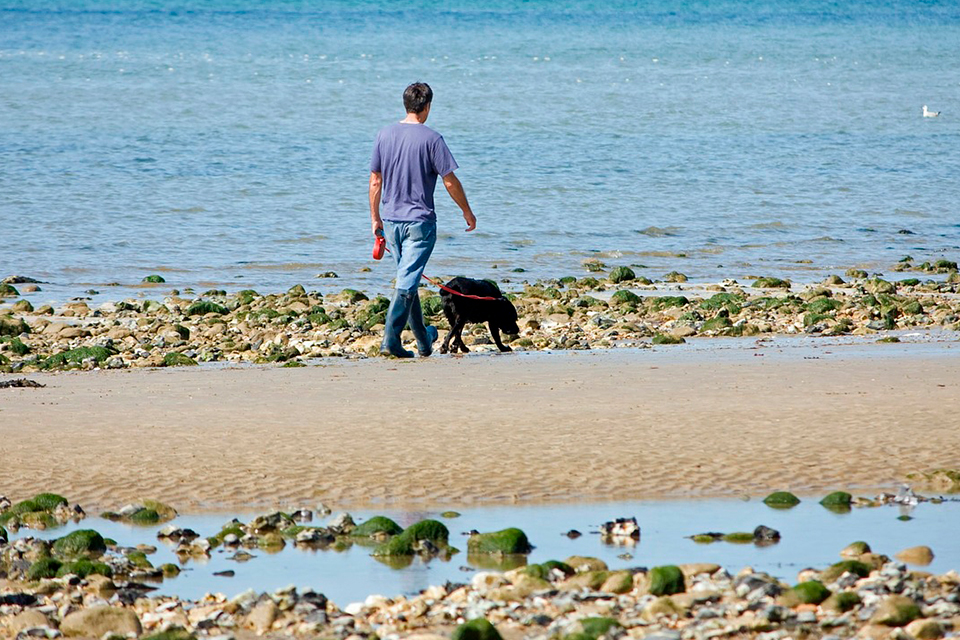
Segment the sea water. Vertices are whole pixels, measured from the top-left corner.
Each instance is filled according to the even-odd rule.
[[[289,544],[277,554],[258,549],[249,550],[255,557],[243,563],[231,559],[237,549],[214,549],[209,559],[185,559],[179,576],[156,585],[158,593],[196,599],[216,591],[231,597],[248,589],[271,591],[290,585],[320,591],[341,607],[375,593],[390,597],[416,594],[430,585],[469,582],[478,571],[499,570],[577,555],[599,557],[613,570],[695,562],[715,562],[733,574],[748,566],[794,584],[799,571],[808,567],[822,569],[842,559],[838,552],[853,541],[866,540],[875,552],[891,556],[908,547],[927,544],[935,551],[931,565],[910,567],[939,574],[960,568],[960,547],[953,543],[960,515],[960,503],[949,501],[939,504],[922,503],[913,508],[892,505],[873,508],[857,508],[845,513],[833,512],[806,498],[797,506],[787,510],[770,508],[758,500],[660,501],[466,508],[458,518],[448,518],[431,509],[407,510],[352,511],[358,521],[383,513],[405,527],[428,517],[442,521],[450,530],[450,544],[461,550],[448,560],[411,558],[402,563],[385,563],[371,556],[372,546],[355,544],[345,549],[307,549]],[[158,552],[148,557],[155,566],[168,562],[182,564],[173,551],[174,545],[156,540],[156,533],[163,525],[140,527],[91,518],[61,529],[38,532],[22,529],[13,537],[36,536],[52,539],[79,528],[91,528],[127,547],[143,543],[158,546]],[[516,526],[524,531],[535,548],[529,556],[511,559],[505,564],[496,558],[468,555],[466,533],[472,529],[484,532]],[[780,542],[767,546],[721,542],[706,544],[693,542],[689,537],[704,532],[751,532],[761,524],[779,531]],[[191,528],[202,536],[213,536],[234,517],[246,523],[258,514],[225,513],[177,517],[171,524]],[[605,541],[598,533],[600,524],[618,517],[636,517],[641,529],[640,540]],[[312,526],[325,526],[334,516],[308,523]],[[583,534],[576,539],[565,535],[573,528]],[[235,572],[229,577],[215,575],[226,570]]]
[[[390,289],[391,265],[372,262],[367,184],[371,146],[377,129],[403,117],[401,93],[409,81],[426,80],[436,92],[429,123],[443,134],[462,168],[458,171],[480,223],[467,235],[457,207],[442,192],[437,195],[440,238],[428,273],[496,278],[511,289],[526,279],[585,274],[583,259],[630,265],[652,280],[677,269],[696,283],[769,274],[810,282],[853,266],[884,271],[906,254],[921,260],[960,258],[960,4],[947,0],[866,2],[706,0],[700,2],[604,0],[373,1],[135,0],[0,0],[0,277],[16,273],[46,281],[34,302],[98,289],[114,299],[133,294],[144,275],[161,273],[170,287],[282,290],[298,282],[327,293],[350,285],[372,292]],[[922,118],[924,103],[941,117]],[[315,280],[329,270],[340,278]]]

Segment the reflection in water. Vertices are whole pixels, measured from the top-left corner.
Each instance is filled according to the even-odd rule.
[[[59,529],[36,532],[25,528],[11,534],[12,539],[30,536],[51,539],[77,529],[95,529],[123,546],[154,545],[158,550],[147,557],[155,567],[171,562],[185,569],[180,575],[157,584],[159,594],[173,594],[193,599],[218,591],[230,597],[246,590],[271,591],[293,584],[300,589],[312,588],[342,607],[376,592],[388,597],[418,592],[430,585],[468,581],[472,571],[500,571],[578,556],[598,558],[611,569],[692,562],[717,562],[733,573],[748,565],[793,583],[800,568],[824,567],[837,561],[839,552],[853,540],[866,540],[875,551],[892,556],[902,549],[918,545],[932,546],[936,556],[927,570],[937,573],[960,568],[960,547],[943,543],[954,538],[960,523],[960,502],[858,508],[843,514],[826,508],[807,498],[790,510],[773,509],[758,501],[727,500],[548,505],[467,509],[454,521],[429,511],[354,511],[354,519],[359,523],[375,515],[386,515],[405,527],[427,518],[439,519],[451,528],[450,545],[466,550],[466,530],[497,531],[511,525],[523,530],[535,548],[528,556],[484,556],[460,552],[448,560],[410,556],[395,558],[373,558],[371,544],[358,542],[312,548],[289,544],[271,555],[262,549],[245,550],[221,546],[213,549],[209,558],[178,558],[172,545],[157,543],[157,527],[136,527],[92,517]],[[214,536],[233,515],[248,522],[253,514],[226,514],[177,517],[174,525],[195,530],[202,536]],[[600,535],[601,525],[623,515],[635,516],[642,533],[641,541],[614,543]],[[745,544],[732,544],[736,538],[697,545],[697,532],[744,532]],[[762,526],[780,533],[779,543],[769,545],[755,536]],[[580,537],[567,537],[571,528],[586,533]],[[326,526],[333,518],[318,518],[316,525]],[[250,552],[249,561],[241,562],[238,554]],[[213,574],[225,571],[234,571],[233,577]],[[899,522],[898,515],[912,518]]]

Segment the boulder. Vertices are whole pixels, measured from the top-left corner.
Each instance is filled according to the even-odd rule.
[[[477,618],[459,625],[452,633],[451,640],[502,640],[501,635],[489,621],[483,618]]]
[[[468,543],[468,554],[500,554],[509,555],[530,553],[532,548],[524,532],[517,528],[508,528],[497,532],[481,533],[470,536]]]
[[[895,557],[905,563],[924,566],[928,565],[934,560],[934,554],[931,548],[927,546],[921,545],[904,549],[897,553]]]
[[[52,627],[51,622],[44,614],[35,609],[28,609],[13,617],[8,623],[7,628],[11,634],[15,635],[26,629],[38,627]]]
[[[656,596],[671,595],[684,592],[686,588],[683,572],[680,568],[674,565],[665,565],[652,568],[649,573],[649,593]]]
[[[883,599],[870,620],[872,623],[887,626],[902,627],[921,617],[921,611],[916,602],[910,598],[899,595],[890,595]]]
[[[121,636],[133,635],[138,637],[142,632],[141,624],[136,614],[130,610],[104,606],[100,606],[81,610],[69,614],[63,619],[60,629],[63,634],[68,637],[75,636],[95,638],[101,638],[107,634],[113,634]]]
[[[245,619],[244,626],[253,630],[257,633],[262,635],[270,630],[278,615],[279,610],[276,604],[272,599],[266,598],[257,604],[250,612]]]

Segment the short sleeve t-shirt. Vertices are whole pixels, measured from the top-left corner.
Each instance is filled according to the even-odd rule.
[[[412,221],[435,220],[434,192],[438,176],[444,176],[456,170],[458,166],[441,135],[425,125],[395,123],[384,128],[378,133],[371,160],[370,171],[382,174],[381,219],[392,221]]]

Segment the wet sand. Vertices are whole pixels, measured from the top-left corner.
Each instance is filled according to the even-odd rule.
[[[802,347],[754,346],[752,341],[737,348],[699,349],[690,345],[657,349],[439,357],[423,361],[327,360],[320,366],[292,369],[270,367],[116,371],[31,374],[45,389],[0,389],[0,492],[17,501],[44,490],[60,493],[89,509],[115,509],[138,498],[157,498],[185,512],[276,506],[430,505],[754,495],[780,489],[809,494],[828,490],[894,488],[909,471],[960,466],[960,360],[957,343]]]

